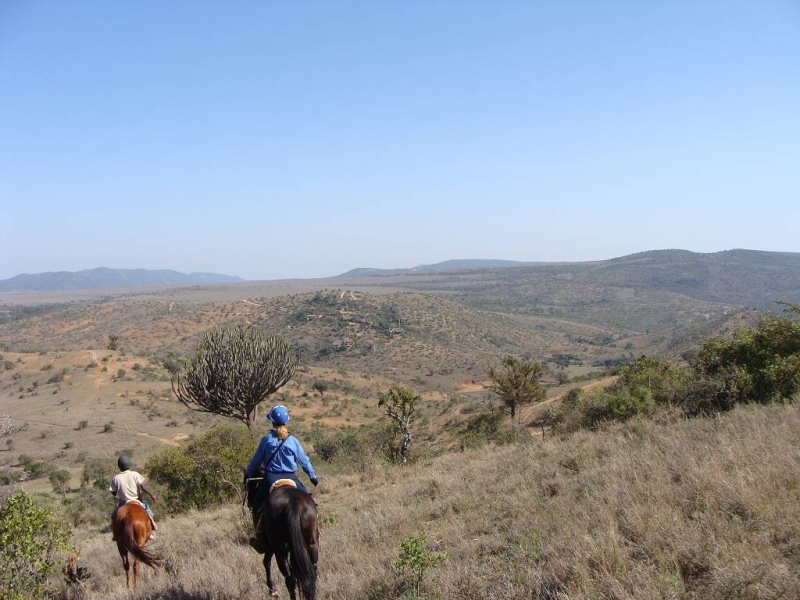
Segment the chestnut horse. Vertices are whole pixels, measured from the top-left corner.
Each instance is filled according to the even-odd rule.
[[[145,509],[139,504],[132,501],[116,509],[112,517],[112,524],[113,538],[116,542],[126,575],[126,584],[130,588],[130,579],[129,575],[130,565],[128,555],[129,551],[134,556],[133,569],[133,585],[135,590],[137,582],[140,561],[157,571],[161,563],[160,559],[144,548],[151,534],[151,521]]]
[[[301,597],[305,600],[315,600],[319,543],[319,535],[317,506],[310,494],[289,486],[275,488],[266,499],[262,508],[263,518],[257,523],[263,528],[268,544],[263,560],[270,596],[276,597],[278,593],[271,573],[271,560],[274,555],[291,599],[296,600],[296,588],[299,587]],[[255,490],[254,482],[247,482],[247,501],[250,506]]]

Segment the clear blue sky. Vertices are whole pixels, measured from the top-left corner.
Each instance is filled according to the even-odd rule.
[[[262,2],[242,1],[106,2],[1,0],[0,7],[0,276],[101,266],[219,272],[255,279],[329,276],[357,267],[404,267],[456,258],[568,261],[605,259],[650,249],[679,248],[705,253],[734,248],[800,252],[800,0],[555,1]]]

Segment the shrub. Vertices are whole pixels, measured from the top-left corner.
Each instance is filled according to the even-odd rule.
[[[665,405],[670,405],[678,403],[685,393],[688,376],[687,372],[672,365],[661,359],[643,356],[632,363],[620,367],[618,380],[611,389],[615,391],[626,390],[640,398],[648,395],[656,404]]]
[[[731,339],[714,338],[705,343],[694,364],[696,379],[687,400],[687,411],[692,412],[707,412],[711,410],[726,410],[739,403],[754,402],[761,404],[783,401],[791,401],[800,391],[800,305],[789,304],[783,315],[768,315],[756,328],[737,331]]]
[[[66,492],[69,491],[69,485],[70,475],[69,471],[61,469],[50,472],[49,476],[49,480],[52,486],[54,492],[60,494],[64,497],[66,496]]]
[[[399,576],[408,578],[415,597],[419,596],[421,587],[428,571],[448,558],[447,553],[430,552],[427,547],[427,540],[424,533],[419,536],[410,538],[401,543],[401,552],[398,559],[393,566],[395,571]]]
[[[192,508],[205,508],[228,501],[237,496],[241,492],[242,469],[248,462],[255,448],[247,429],[234,424],[227,424],[218,426],[189,443],[185,448],[177,447],[153,455],[147,462],[145,469],[151,480],[163,488],[164,505],[174,512],[182,512]]]
[[[116,470],[116,463],[114,459],[110,458],[90,458],[85,461],[81,478],[82,486],[86,486],[92,484],[97,488],[105,490],[108,486],[109,482]]]
[[[0,589],[5,600],[20,600],[33,597],[39,598],[44,597],[48,577],[56,571],[58,558],[63,553],[73,550],[68,542],[70,534],[68,526],[47,509],[38,507],[24,491],[18,491],[4,501],[0,507]]]

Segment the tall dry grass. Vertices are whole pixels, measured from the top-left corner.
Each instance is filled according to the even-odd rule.
[[[391,569],[403,540],[425,532],[432,551],[447,552],[450,558],[427,574],[421,590],[430,598],[479,599],[578,598],[800,598],[800,406],[755,408],[742,408],[716,419],[690,421],[664,426],[641,420],[604,431],[448,455],[405,468],[376,468],[363,475],[328,477],[316,492],[322,526],[319,590],[323,599],[384,599],[404,597],[405,589]],[[238,506],[165,520],[157,546],[170,565],[161,575],[143,577],[137,594],[127,594],[120,560],[108,535],[84,531],[79,538],[83,562],[94,574],[85,587],[86,597],[110,599],[261,599],[266,591],[260,559],[246,544],[247,526]]]

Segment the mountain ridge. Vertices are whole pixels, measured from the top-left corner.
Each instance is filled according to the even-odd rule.
[[[0,280],[0,292],[66,291],[88,289],[121,288],[161,285],[190,285],[236,283],[244,281],[242,278],[215,273],[197,272],[187,274],[172,270],[130,269],[117,269],[106,267],[77,271],[61,271],[32,274],[23,273],[5,280]]]

